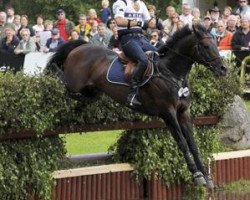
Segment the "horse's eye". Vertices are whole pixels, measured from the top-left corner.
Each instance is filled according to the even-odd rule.
[[[205,48],[203,49],[207,49],[211,48],[207,45],[202,46]]]

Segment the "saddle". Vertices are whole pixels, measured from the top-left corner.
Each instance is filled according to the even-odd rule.
[[[136,66],[136,63],[133,61],[122,52],[122,53],[119,54],[118,57],[121,63],[123,63],[124,69],[124,74],[127,81],[129,82],[131,81],[133,72]],[[150,51],[146,51],[148,52],[145,52],[148,58],[148,63],[147,68],[144,73],[143,77],[143,81],[149,77],[152,73],[154,62],[154,57],[156,53],[157,52]]]

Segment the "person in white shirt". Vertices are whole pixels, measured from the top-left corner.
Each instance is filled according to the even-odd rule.
[[[166,11],[167,19],[162,22],[163,27],[170,27],[171,23],[171,19],[174,14],[176,13],[176,9],[172,6],[168,6],[166,9]]]
[[[44,27],[43,22],[44,20],[42,15],[40,14],[39,14],[35,16],[35,20],[36,24],[32,27],[36,33],[44,31]]]
[[[6,9],[7,19],[7,23],[13,23],[14,22],[14,18],[15,12],[13,7],[9,7]]]
[[[193,15],[191,14],[192,12],[191,6],[189,4],[185,3],[184,5],[183,3],[182,9],[182,13],[179,17],[181,21],[183,21],[186,26],[188,23],[189,27],[193,27],[192,26]]]
[[[132,60],[137,63],[134,73],[132,75],[131,85],[127,100],[129,106],[137,106],[142,105],[137,96],[140,82],[141,83],[143,76],[148,64],[148,59],[144,52],[151,50],[152,51],[158,51],[155,47],[149,43],[148,39],[143,35],[142,31],[142,27],[145,22],[147,23],[150,18],[149,12],[144,2],[140,0],[117,0],[113,5],[114,18],[117,24],[118,30],[118,38],[120,42],[123,53],[127,56]]]

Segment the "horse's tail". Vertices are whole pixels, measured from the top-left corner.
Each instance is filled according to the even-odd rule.
[[[67,42],[58,48],[54,54],[53,55],[48,62],[46,66],[46,70],[48,71],[57,72],[58,70],[62,71],[63,70],[62,66],[70,52],[75,48],[83,44],[87,44],[87,42],[82,40],[73,40],[75,41],[71,41]],[[57,69],[54,68],[56,67]]]

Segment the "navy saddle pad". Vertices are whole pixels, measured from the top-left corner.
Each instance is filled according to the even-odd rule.
[[[114,57],[116,58],[114,59],[109,67],[107,74],[107,80],[112,83],[124,85],[129,86],[130,84],[126,79],[124,73],[125,69],[123,65],[119,59],[118,57]]]

